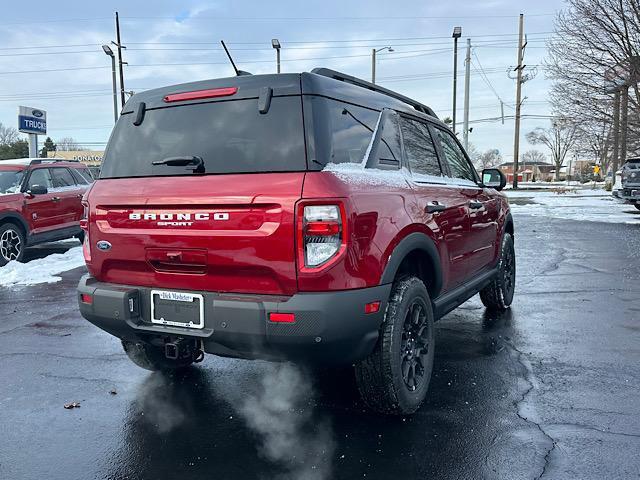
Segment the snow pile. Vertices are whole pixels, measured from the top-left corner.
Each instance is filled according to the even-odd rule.
[[[372,168],[364,168],[362,164],[348,163],[342,163],[338,164],[330,163],[323,168],[323,171],[332,173],[341,180],[355,186],[383,186],[408,187],[407,181],[402,170],[384,170]]]
[[[20,285],[32,285],[44,283],[55,283],[62,279],[57,274],[80,267],[85,265],[81,246],[72,248],[63,254],[53,254],[41,259],[33,260],[27,263],[21,263],[13,261],[0,268],[0,287],[8,287]]]
[[[617,202],[610,193],[603,190],[595,190],[587,189],[561,194],[550,191],[505,191],[506,195],[511,201],[511,209],[514,214],[526,214],[534,216],[542,216],[580,221],[587,221],[613,223],[640,224],[640,212],[632,205]]]

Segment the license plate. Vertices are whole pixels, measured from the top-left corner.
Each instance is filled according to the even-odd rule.
[[[638,196],[639,192],[638,190],[632,190],[631,192],[631,196]]]
[[[158,324],[198,329],[204,328],[204,299],[202,295],[183,292],[151,290],[151,322]]]

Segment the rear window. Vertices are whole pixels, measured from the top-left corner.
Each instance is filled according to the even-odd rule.
[[[190,169],[184,166],[154,165],[152,163],[174,157],[202,157],[207,174],[297,171],[306,171],[306,164],[301,100],[300,96],[287,97],[274,97],[266,114],[259,113],[257,99],[235,100],[167,107],[147,110],[141,125],[133,126],[134,114],[126,114],[118,121],[105,152],[100,178],[109,178],[178,175],[194,175]]]

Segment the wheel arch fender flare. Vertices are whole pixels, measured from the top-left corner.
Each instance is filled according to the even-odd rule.
[[[433,276],[433,284],[430,289],[433,292],[438,293],[442,290],[443,278],[439,253],[434,242],[430,237],[423,233],[419,232],[413,232],[404,237],[394,248],[385,267],[381,277],[380,284],[385,284],[392,283],[404,259],[413,251],[419,250],[426,254],[430,260]]]
[[[27,223],[24,218],[20,215],[16,213],[9,212],[9,213],[0,214],[0,225],[4,224],[8,220],[13,223],[17,223],[22,229],[25,236],[25,240],[27,240],[29,236],[29,228]]]
[[[512,215],[510,211],[505,215],[503,233],[511,233],[512,237],[514,234],[514,223]]]

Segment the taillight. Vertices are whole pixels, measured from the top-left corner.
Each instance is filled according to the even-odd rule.
[[[338,254],[346,247],[345,216],[343,204],[333,204],[331,205],[300,205],[298,224],[299,239],[299,263],[302,268],[313,269],[325,266],[333,259],[337,258]]]
[[[80,221],[80,228],[84,231],[83,254],[86,262],[90,262],[91,260],[90,244],[89,233],[89,212],[90,208],[87,201],[83,200],[82,203],[83,208],[83,212],[82,217]]]

